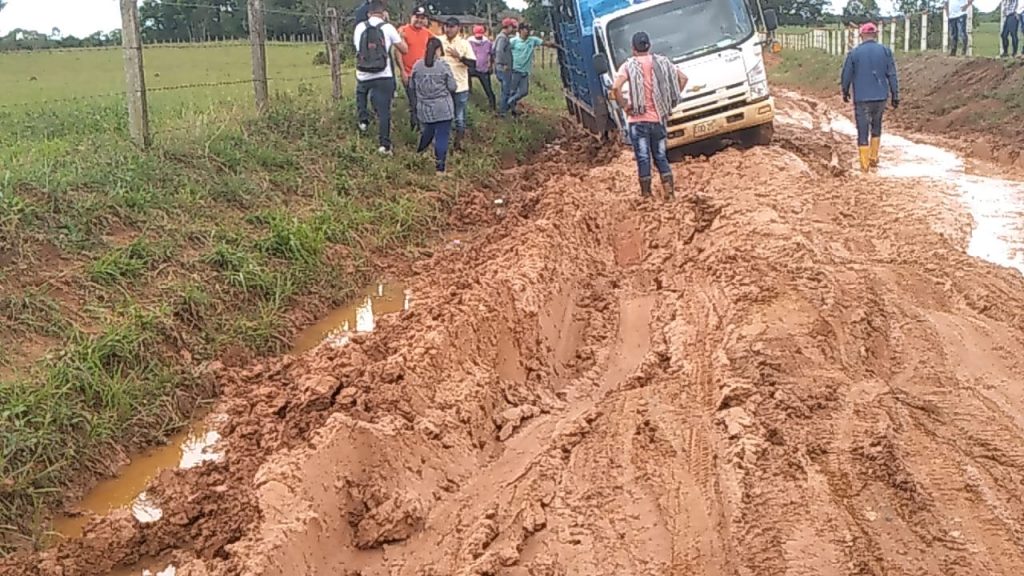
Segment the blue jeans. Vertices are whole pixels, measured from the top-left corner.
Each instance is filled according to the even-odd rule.
[[[372,101],[373,107],[378,117],[379,127],[379,145],[389,150],[391,149],[391,140],[390,136],[391,124],[391,107],[396,87],[395,78],[380,78],[366,81],[358,81],[356,91],[356,98],[358,121],[362,124],[369,124],[368,98]]]
[[[1018,27],[1018,14],[1012,14],[1005,17],[1003,27],[1001,32],[1002,54],[1009,54],[1008,47],[1009,41],[1012,40],[1012,55],[1017,56],[1019,46]]]
[[[640,179],[650,179],[652,175],[652,168],[651,163],[652,157],[661,176],[671,175],[671,168],[667,158],[667,131],[664,125],[660,123],[642,122],[629,123],[629,134],[635,154]]]
[[[510,94],[507,108],[515,113],[517,104],[529,94],[529,74],[516,71],[511,71]]]
[[[497,70],[496,75],[499,81],[501,89],[500,98],[498,105],[499,114],[504,115],[508,112],[508,103],[512,93],[511,69],[509,68],[505,70]]]
[[[886,107],[886,101],[857,102],[854,107],[858,138],[858,146],[864,147],[869,145],[869,136],[877,138],[881,136],[883,115]]]
[[[955,56],[958,45],[958,40],[963,42],[963,54],[966,55],[967,51],[967,27],[966,29],[967,18],[966,14],[949,19],[949,30],[951,42],[951,49],[950,54]],[[969,7],[968,9],[973,9]]]
[[[465,131],[466,127],[466,110],[470,94],[467,90],[466,92],[458,92],[453,95],[454,107],[454,125],[457,133],[461,133]]]
[[[439,122],[428,123],[422,124],[423,130],[418,147],[417,152],[423,152],[433,140],[435,156],[435,167],[438,172],[445,172],[446,168],[446,160],[449,142],[450,131],[452,123],[451,119]]]

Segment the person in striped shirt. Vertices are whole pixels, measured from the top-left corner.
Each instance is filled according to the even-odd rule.
[[[667,119],[680,100],[688,79],[668,58],[651,52],[651,42],[647,32],[639,31],[632,38],[633,56],[626,61],[617,74],[611,90],[612,95],[621,108],[626,112],[629,136],[633,146],[638,168],[641,197],[646,199],[652,197],[652,157],[661,177],[663,191],[666,201],[674,198],[674,177],[667,156]],[[629,102],[621,90],[628,81]]]

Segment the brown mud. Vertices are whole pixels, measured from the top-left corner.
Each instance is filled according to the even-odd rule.
[[[958,152],[971,158],[998,166],[1001,172],[1021,176],[1024,171],[1024,95],[1019,88],[1024,82],[1024,61],[987,58],[953,58],[940,54],[905,54],[897,51],[896,58],[900,85],[901,101],[899,109],[889,109],[885,118],[886,128],[916,133],[917,138]],[[833,108],[852,118],[852,106],[842,102],[839,91],[840,60],[829,73],[829,89],[819,89],[820,79],[797,75],[797,80],[788,80],[790,87],[823,98]],[[785,53],[780,56],[770,55],[766,60],[770,69],[786,58]],[[807,70],[810,75],[818,73],[816,68]],[[775,79],[784,83],[788,79]]]
[[[782,99],[782,111],[809,117],[811,126],[779,124],[779,145],[676,163],[681,200],[670,204],[640,202],[631,155],[624,151],[597,168],[582,160],[595,153],[572,147],[511,175],[504,219],[454,250],[440,250],[418,264],[404,284],[416,297],[408,310],[380,318],[373,333],[353,335],[350,342],[239,369],[212,367],[224,395],[219,405],[222,460],[186,470],[165,470],[146,491],[163,510],[162,520],[144,525],[122,512],[90,523],[85,536],[41,553],[0,560],[2,575],[98,575],[151,558],[168,559],[178,575],[416,575],[1019,574],[1024,572],[1024,398],[1023,279],[1019,273],[965,255],[973,223],[934,183],[851,174],[842,166],[850,144],[819,128],[828,120],[819,104]]]

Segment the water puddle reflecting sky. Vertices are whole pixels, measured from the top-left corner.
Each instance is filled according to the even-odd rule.
[[[881,159],[877,174],[882,177],[932,180],[953,186],[959,199],[974,218],[974,226],[967,250],[968,254],[1002,266],[1013,267],[1024,274],[1024,183],[1015,181],[969,174],[962,158],[954,152],[936,146],[918,143],[895,134],[882,134]],[[844,116],[832,113],[827,124],[821,125],[821,130],[834,132],[851,140],[856,138],[856,128],[853,122]],[[782,110],[779,121],[813,129],[815,122],[809,113],[798,110]]]

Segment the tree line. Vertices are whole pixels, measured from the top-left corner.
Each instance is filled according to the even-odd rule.
[[[248,37],[248,12],[246,0],[143,0],[139,8],[144,43],[199,42],[227,39],[243,39]],[[327,25],[326,16],[327,8],[335,8],[344,22],[350,23],[356,8],[366,0],[264,0],[265,22],[268,40],[285,40],[295,37],[314,37],[322,40]],[[53,48],[72,48],[114,46],[121,45],[121,30],[99,31],[85,38],[62,35],[58,28],[48,31],[14,30],[0,40],[0,50],[35,50]],[[433,14],[461,14],[498,19],[502,15],[510,12],[504,0],[431,0],[426,3]],[[422,0],[388,0],[387,4],[393,19],[404,20],[416,5],[423,4]],[[0,0],[1,11],[6,1]],[[352,26],[343,26],[344,31]]]
[[[145,43],[198,42],[227,39],[243,39],[248,37],[247,0],[143,0],[140,6],[143,38]],[[267,36],[271,40],[285,40],[295,37],[324,38],[327,8],[335,8],[344,20],[350,20],[356,9],[364,0],[265,0]],[[762,0],[762,7],[775,9],[783,26],[821,26],[877,20],[881,15],[877,0],[850,0],[839,15],[826,12],[832,0]],[[0,50],[34,50],[52,48],[69,48],[119,46],[122,38],[120,30],[98,31],[84,38],[62,35],[59,29],[48,31],[15,30],[0,39]],[[492,18],[496,23],[500,17],[510,13],[505,0],[431,0],[426,3],[433,14],[461,14]],[[930,25],[930,34],[941,34],[941,11],[945,0],[898,0],[896,6],[901,13],[915,14],[929,8],[936,23]],[[528,0],[528,8],[520,15],[539,29],[547,29],[547,16],[540,0]],[[421,0],[388,0],[388,6],[393,18],[402,20]],[[980,14],[975,7],[975,24],[1000,17],[998,8],[990,14]],[[757,18],[756,0],[748,0]],[[0,0],[1,11],[7,0]]]

